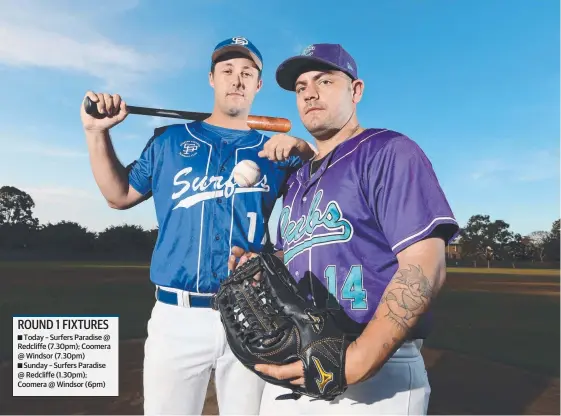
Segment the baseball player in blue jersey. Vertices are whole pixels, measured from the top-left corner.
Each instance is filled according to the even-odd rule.
[[[214,368],[219,409],[221,414],[258,414],[264,382],[240,364],[228,347],[218,313],[211,308],[211,300],[221,281],[228,275],[227,260],[233,245],[258,253],[271,245],[267,225],[270,214],[288,176],[315,153],[305,141],[285,135],[276,135],[270,138],[246,126],[253,99],[262,86],[263,59],[256,47],[245,38],[237,37],[219,43],[212,54],[209,82],[214,91],[215,105],[211,116],[203,122],[170,125],[157,128],[137,160],[125,168],[118,160],[111,144],[109,129],[127,117],[126,105],[119,95],[87,93],[88,97],[97,103],[98,111],[107,115],[105,119],[97,119],[81,112],[94,177],[109,205],[117,209],[127,209],[153,196],[159,231],[151,262],[150,277],[155,286],[155,303],[148,323],[144,365],[144,409],[146,414],[201,414],[209,379]],[[234,181],[232,173],[234,167],[244,160],[257,163],[260,173],[257,183],[243,187]]]
[[[362,334],[347,350],[345,372],[348,390],[334,401],[313,400],[306,396],[296,400],[276,401],[276,397],[288,393],[286,389],[270,384],[265,387],[260,414],[426,414],[430,388],[420,347],[430,331],[431,319],[429,309],[445,280],[445,246],[457,233],[458,225],[427,157],[416,143],[401,133],[386,129],[361,127],[355,112],[362,97],[364,84],[359,78],[356,63],[344,48],[335,44],[317,44],[307,47],[302,54],[286,60],[277,69],[277,81],[282,88],[294,92],[301,120],[316,142],[318,154],[290,177],[285,189],[276,248],[302,291],[320,306],[339,310],[341,326],[349,332]],[[300,384],[304,382],[302,362],[282,366],[258,365],[256,369],[266,375]],[[245,249],[235,247],[232,253],[243,262],[249,257]],[[237,266],[235,258],[228,264],[232,270]],[[330,382],[328,378],[316,382]]]

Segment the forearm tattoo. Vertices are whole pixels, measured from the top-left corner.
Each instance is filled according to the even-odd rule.
[[[387,342],[383,344],[384,349],[394,349],[394,351],[397,347],[399,342],[399,339],[395,337],[392,337],[392,344],[391,344]]]
[[[382,297],[376,316],[378,318],[383,316],[388,318],[405,332],[409,332],[417,322],[417,318],[425,312],[433,296],[433,288],[429,279],[424,275],[421,267],[417,266],[409,265],[409,268],[400,269],[393,278]]]

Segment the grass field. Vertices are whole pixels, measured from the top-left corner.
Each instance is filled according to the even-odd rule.
[[[56,263],[0,263],[0,327],[5,335],[12,332],[12,316],[16,314],[102,314],[119,315],[120,339],[144,338],[146,325],[154,299],[154,290],[149,281],[149,269],[142,265],[121,265],[117,264],[103,265],[70,264]],[[0,342],[0,360],[12,356],[12,337],[1,337]]]
[[[425,344],[431,351],[448,351],[491,362],[505,364],[521,371],[527,371],[538,376],[559,378],[560,325],[559,302],[559,271],[510,269],[450,269],[447,283],[433,309],[436,319],[434,332]],[[12,314],[114,314],[120,316],[120,339],[125,340],[142,339],[154,300],[153,288],[149,281],[149,270],[146,265],[119,263],[104,264],[81,263],[0,263],[0,327],[3,334],[12,334]],[[3,336],[0,340],[0,360],[10,360],[12,353],[12,336]],[[559,409],[550,409],[547,414],[558,414]]]
[[[460,274],[494,275],[525,276],[555,276],[559,278],[560,274],[560,270],[556,269],[535,269],[513,268],[479,268],[457,267],[452,267],[448,269],[448,273],[453,274],[459,273]]]

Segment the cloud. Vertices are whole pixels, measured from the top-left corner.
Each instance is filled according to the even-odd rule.
[[[139,81],[141,77],[159,68],[159,62],[157,58],[137,52],[132,48],[102,39],[90,41],[75,39],[56,33],[30,27],[20,27],[3,22],[0,26],[0,61],[7,65],[19,67],[32,67],[55,68],[85,73],[104,80],[106,89],[113,89],[118,85],[133,83]]]
[[[84,158],[89,156],[86,152],[81,152],[68,149],[60,148],[43,148],[45,149],[37,148],[31,148],[24,151],[27,153],[34,153],[46,156],[66,158]]]
[[[112,225],[127,224],[134,224],[139,225],[146,229],[150,229],[156,227],[156,218],[154,208],[150,200],[130,210],[122,211],[109,208],[106,202],[97,188],[84,188],[53,186],[46,185],[22,186],[15,186],[28,193],[36,203],[33,213],[39,220],[40,224],[55,223],[62,221],[69,221],[78,223],[93,231],[100,231]]]
[[[300,36],[295,33],[299,32],[290,27],[286,27],[280,30],[281,35],[284,39],[285,43],[289,44],[290,46],[291,53],[300,54],[304,48],[309,45],[303,42]]]
[[[496,174],[500,172],[504,172],[506,168],[506,164],[503,160],[495,159],[489,159],[487,160],[481,160],[474,163],[474,170],[471,172],[470,177],[475,180],[483,180],[487,179],[491,176]]]
[[[498,181],[534,182],[558,178],[559,174],[559,149],[554,149],[550,150],[542,149],[527,152],[515,155],[505,155],[501,157],[494,157],[480,160],[472,163],[472,167],[469,177],[473,180],[481,182]]]
[[[126,133],[118,136],[117,138],[121,140],[138,140],[142,137],[138,134],[132,133]]]
[[[550,179],[559,177],[559,165],[560,159],[558,150],[547,151],[543,150],[532,153],[528,158],[523,159],[515,176],[519,181],[526,182],[532,182]]]
[[[66,187],[23,187],[22,190],[30,194],[36,203],[53,202],[60,202],[61,200],[74,199],[99,200],[99,192],[93,193],[89,191],[82,189]]]
[[[43,156],[55,157],[60,158],[85,158],[89,156],[87,152],[78,151],[68,148],[56,147],[41,145],[37,143],[28,143],[25,147],[21,146],[12,150],[14,152],[30,154],[37,154]]]
[[[14,139],[12,135],[6,135],[0,134],[0,143],[2,146],[4,156],[10,155],[14,153],[23,153],[27,155],[31,154],[50,157],[61,158],[84,158],[88,157],[88,153],[84,151],[80,151],[69,147],[54,146],[51,141],[46,141],[42,142],[25,138],[18,138]]]
[[[150,116],[147,121],[147,125],[151,128],[155,128],[171,124],[180,124],[189,122],[190,121],[176,118],[166,118],[162,117]]]
[[[157,50],[146,51],[110,38],[106,28],[119,25],[115,15],[135,7],[137,1],[125,1],[116,8],[102,4],[94,6],[88,1],[88,8],[84,7],[78,2],[58,2],[56,6],[49,2],[37,1],[18,1],[0,0],[0,64],[12,67],[23,67],[57,69],[91,76],[102,80],[104,90],[123,89],[139,82],[149,75],[156,72],[160,74],[177,68],[178,64]],[[104,5],[107,10],[104,15],[100,13]],[[98,25],[101,18],[103,25]]]

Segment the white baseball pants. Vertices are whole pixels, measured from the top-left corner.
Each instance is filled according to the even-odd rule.
[[[144,410],[146,415],[201,415],[212,369],[215,368],[215,383],[220,414],[255,415],[259,413],[260,403],[265,382],[241,364],[232,353],[228,346],[218,312],[208,308],[193,308],[170,305],[156,301],[148,325],[148,335],[145,346],[144,371]]]
[[[260,413],[265,416],[274,415],[377,415],[426,415],[431,391],[423,358],[420,352],[422,341],[405,342],[374,377],[359,384],[349,386],[346,392],[333,401],[316,400],[304,395],[297,400],[275,400],[279,395],[289,393],[289,390],[267,383],[264,390]]]

